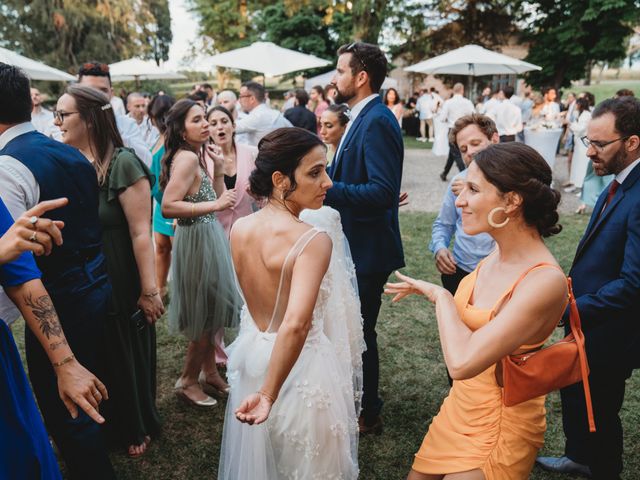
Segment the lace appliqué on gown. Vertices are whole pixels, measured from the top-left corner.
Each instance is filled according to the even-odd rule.
[[[352,480],[358,478],[358,427],[362,382],[361,357],[364,347],[360,306],[355,285],[355,271],[341,227],[339,213],[324,206],[320,211],[303,212],[302,219],[315,226],[315,232],[325,231],[333,241],[332,259],[323,279],[313,313],[312,325],[302,350],[282,388],[267,421],[263,425],[251,426],[240,423],[235,417],[234,411],[243,398],[261,388],[278,332],[259,332],[246,306],[242,310],[240,332],[237,338],[228,348],[228,378],[231,390],[227,405],[218,478],[226,480]]]

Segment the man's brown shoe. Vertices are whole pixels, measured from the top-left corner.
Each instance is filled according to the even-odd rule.
[[[381,435],[383,430],[383,424],[382,420],[380,416],[376,416],[372,423],[365,422],[364,416],[359,416],[359,432],[361,436],[370,434]]]

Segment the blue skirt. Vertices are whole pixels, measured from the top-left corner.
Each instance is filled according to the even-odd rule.
[[[10,331],[4,321],[0,319],[0,475],[0,479],[49,480],[60,480],[61,476],[58,465],[24,371],[19,354]]]

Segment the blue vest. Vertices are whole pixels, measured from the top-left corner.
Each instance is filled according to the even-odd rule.
[[[68,198],[69,202],[67,206],[45,213],[44,217],[63,221],[65,225],[62,231],[64,243],[60,246],[55,246],[49,256],[36,257],[37,263],[47,281],[60,276],[67,267],[77,266],[101,253],[101,237],[102,231],[98,213],[99,191],[96,172],[93,166],[77,149],[51,139],[35,131],[30,131],[13,139],[0,151],[0,155],[9,155],[24,164],[32,173],[39,186],[40,194],[39,201],[51,200],[62,197]]]

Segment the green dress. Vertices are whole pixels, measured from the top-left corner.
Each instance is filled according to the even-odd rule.
[[[112,294],[106,328],[107,363],[107,377],[105,382],[109,393],[109,398],[104,407],[105,424],[110,440],[120,446],[141,445],[145,436],[154,436],[160,431],[160,419],[156,404],[156,326],[145,323],[140,329],[130,317],[138,310],[137,302],[141,292],[139,277],[127,220],[119,200],[119,194],[142,178],[146,178],[150,184],[154,183],[153,175],[131,149],[118,148],[114,153],[104,182],[99,191],[99,215],[103,231],[102,239],[108,274],[112,285]]]
[[[200,216],[179,219],[174,239],[172,262],[171,301],[168,314],[169,326],[172,332],[180,332],[191,341],[197,341],[206,333],[214,345],[216,333],[223,327],[237,327],[242,303],[236,285],[227,235],[213,213]],[[201,167],[200,172],[201,183],[198,192],[193,195],[185,195],[184,201],[194,203],[212,201],[216,199],[216,194],[206,173]]]

